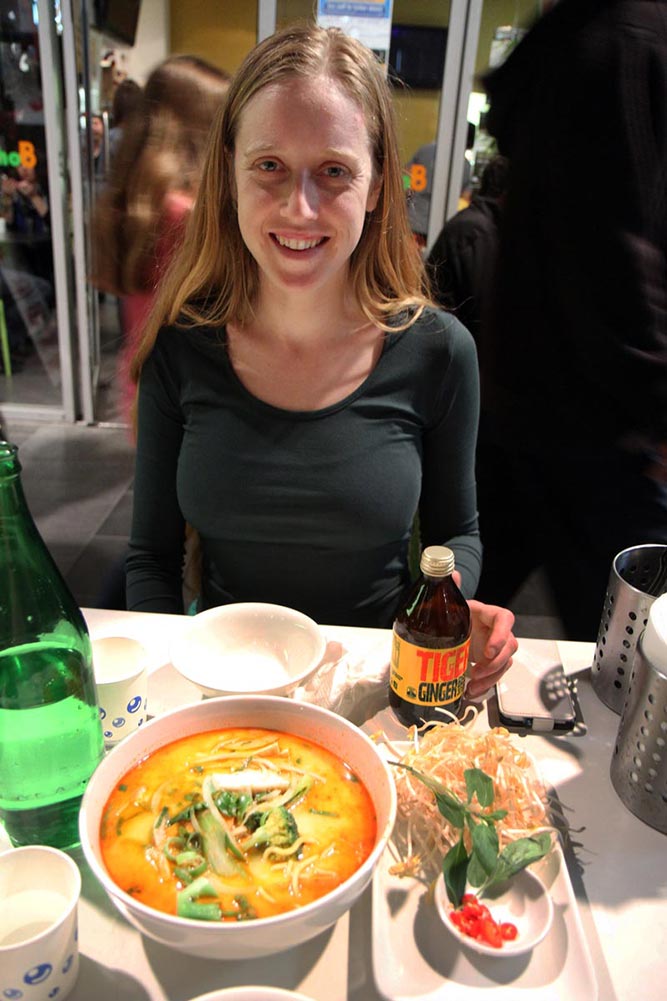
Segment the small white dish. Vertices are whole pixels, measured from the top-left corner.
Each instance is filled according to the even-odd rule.
[[[544,939],[550,929],[553,918],[553,903],[550,895],[539,878],[528,869],[523,869],[507,882],[483,897],[480,901],[488,907],[491,915],[497,923],[510,922],[516,926],[518,933],[516,939],[504,942],[500,948],[493,947],[462,933],[451,920],[453,908],[447,896],[444,879],[441,875],[436,882],[434,897],[439,916],[447,929],[461,944],[482,955],[497,958],[517,957],[530,951]]]
[[[313,674],[321,662],[326,648],[326,639],[318,624],[303,613],[285,606],[256,602],[238,602],[209,609],[187,619],[171,646],[171,661],[176,670],[208,697],[246,694],[289,695]]]

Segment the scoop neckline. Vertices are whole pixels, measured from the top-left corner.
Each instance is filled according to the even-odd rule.
[[[351,393],[337,401],[324,407],[313,410],[293,410],[270,404],[254,394],[246,387],[236,372],[231,361],[227,347],[228,343],[226,328],[223,328],[223,342],[225,350],[225,365],[228,372],[241,394],[256,406],[284,419],[301,420],[308,420],[321,418],[346,408],[365,392],[374,379],[385,355],[404,334],[406,330],[390,331],[385,331],[381,352],[375,365],[362,382]]]

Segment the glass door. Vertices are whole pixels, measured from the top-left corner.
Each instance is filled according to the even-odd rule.
[[[55,4],[41,0],[0,0],[0,170],[2,177],[0,229],[0,415],[44,419],[74,419],[76,412],[71,315],[71,266],[68,254],[62,252],[67,245],[69,192],[64,137],[60,36]]]
[[[450,22],[455,22],[459,77],[457,83],[453,66],[449,78],[446,66],[438,132],[439,138],[427,242],[431,248],[445,222],[468,204],[471,197],[479,191],[484,167],[496,151],[495,142],[485,129],[487,101],[483,78],[487,71],[502,61],[525,33],[526,28],[542,13],[548,0],[452,0]],[[449,170],[446,170],[447,135],[451,135]]]

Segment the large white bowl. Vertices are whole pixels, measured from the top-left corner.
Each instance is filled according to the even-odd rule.
[[[314,673],[324,656],[326,640],[317,623],[299,611],[280,605],[255,602],[240,602],[212,608],[189,618],[171,645],[171,659],[175,668],[207,696],[230,694],[261,694],[288,695]]]
[[[232,696],[206,700],[167,713],[134,732],[102,761],[91,778],[83,798],[79,823],[82,849],[93,872],[120,913],[143,934],[178,951],[205,958],[240,959],[275,953],[307,941],[335,923],[354,903],[370,881],[393,828],[396,812],[396,795],[393,777],[376,746],[360,729],[331,712],[311,704],[273,696]],[[277,916],[238,923],[205,922],[169,915],[142,904],[121,889],[108,875],[100,852],[100,825],[105,806],[112,789],[131,768],[151,752],[179,738],[212,729],[238,726],[264,727],[304,737],[330,750],[350,766],[367,788],[375,808],[377,827],[375,844],[368,858],[352,876],[326,895],[298,909]]]

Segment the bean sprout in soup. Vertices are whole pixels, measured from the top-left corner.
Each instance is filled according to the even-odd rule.
[[[314,901],[343,882],[360,867],[372,851],[376,836],[376,816],[367,788],[343,761],[326,749],[306,739],[280,732],[257,728],[233,728],[187,736],[153,752],[122,777],[107,802],[101,826],[101,849],[109,874],[124,891],[148,906],[187,918],[211,921],[236,921],[276,915]]]

